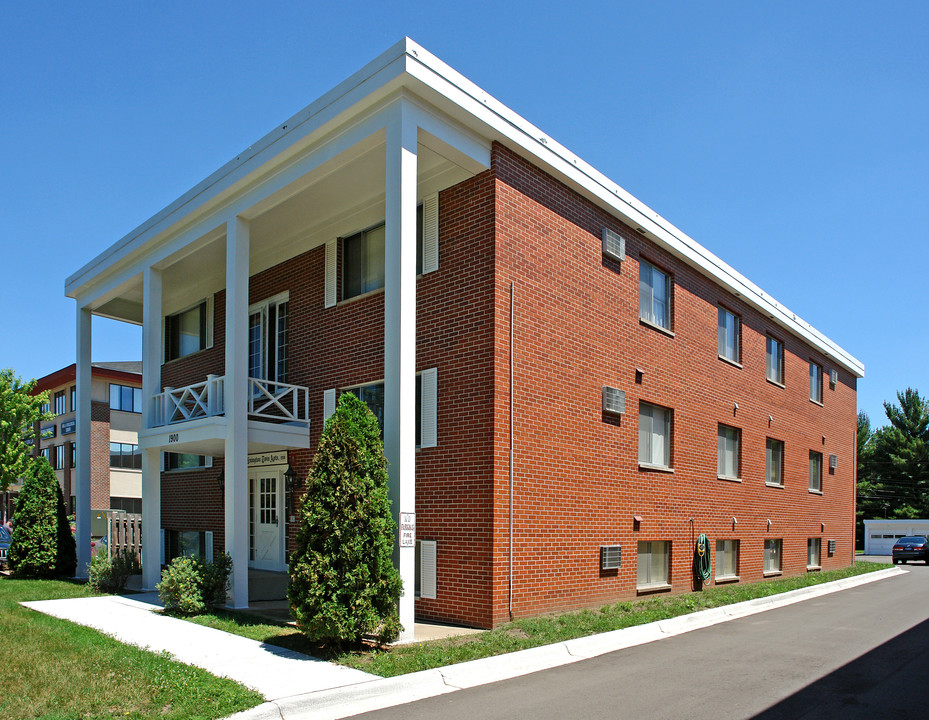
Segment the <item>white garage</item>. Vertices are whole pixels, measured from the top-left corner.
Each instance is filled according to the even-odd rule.
[[[906,536],[921,535],[929,537],[929,519],[901,520],[879,519],[863,520],[864,530],[864,555],[890,555],[896,539]]]

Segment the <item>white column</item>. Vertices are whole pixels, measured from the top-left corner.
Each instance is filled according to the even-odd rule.
[[[91,374],[92,314],[89,308],[78,306],[76,321],[76,391],[78,408],[76,414],[76,450],[75,517],[77,553],[77,577],[87,578],[88,574],[87,570],[90,560],[91,524],[91,503],[90,496],[91,474]]]
[[[416,212],[417,190],[417,126],[401,100],[397,113],[387,126],[386,151],[385,328],[385,452],[388,462],[389,482],[393,516],[399,525],[399,512],[415,512],[415,410],[416,356]],[[400,621],[405,629],[400,639],[411,640],[414,636],[414,613],[415,547],[398,549],[398,562],[403,588],[400,604]]]
[[[247,422],[248,336],[249,224],[239,217],[227,221],[226,254],[226,323],[224,400],[226,423],[225,454],[225,549],[234,561],[229,602],[232,608],[244,608],[248,606],[248,497],[247,474],[248,436]]]
[[[160,270],[148,266],[143,274],[142,393],[142,429],[151,428],[154,418],[153,396],[161,391],[161,361],[163,349],[162,316],[162,276]],[[161,478],[160,453],[158,449],[146,449],[142,456],[142,499],[143,521],[142,526],[143,588],[152,591],[160,580],[161,570],[161,501],[160,484]]]

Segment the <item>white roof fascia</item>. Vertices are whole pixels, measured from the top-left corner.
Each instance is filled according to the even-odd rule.
[[[584,190],[612,210],[648,232],[651,239],[754,307],[793,334],[798,336],[859,378],[864,377],[864,365],[858,360],[685,233],[536,127],[485,92],[465,77],[421,47],[412,44],[410,54],[420,63],[409,70],[417,78],[457,104],[468,113],[486,123],[502,136],[554,170],[557,175]]]
[[[259,168],[279,157],[362,101],[371,98],[371,103],[401,85],[432,89],[438,107],[466,126],[500,141],[547,167],[552,173],[605,208],[646,231],[652,240],[742,299],[858,377],[864,377],[863,364],[660,215],[416,43],[406,37],[242,153],[67,279],[66,294],[74,298],[85,293],[88,283],[95,284],[107,270],[159,234],[182,221],[191,221],[191,214],[203,211],[206,204]]]

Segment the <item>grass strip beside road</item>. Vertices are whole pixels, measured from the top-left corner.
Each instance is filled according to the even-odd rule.
[[[815,572],[756,583],[742,583],[709,587],[697,592],[678,595],[667,595],[617,603],[598,608],[518,620],[480,634],[396,646],[385,649],[366,649],[333,654],[311,643],[293,626],[271,623],[248,613],[221,611],[188,618],[200,624],[319,657],[381,676],[389,677],[497,655],[662,620],[698,611],[772,595],[888,568],[883,563],[857,562],[850,567],[833,571]]]
[[[194,719],[211,720],[253,707],[264,701],[261,695],[231,680],[214,677],[205,671],[117,641],[95,630],[30,610],[18,604],[23,601],[86,597],[93,595],[84,586],[62,581],[0,579],[0,665],[3,669],[3,690],[0,694],[0,717],[48,720],[122,718],[133,720],[180,720]]]

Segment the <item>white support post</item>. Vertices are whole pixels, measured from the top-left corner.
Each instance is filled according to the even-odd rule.
[[[75,529],[77,549],[77,577],[87,578],[90,560],[91,524],[91,501],[90,496],[91,474],[91,391],[92,373],[91,358],[92,336],[92,314],[89,308],[78,306],[76,321],[76,388],[78,408],[76,415],[76,450],[77,448],[75,495]]]
[[[163,337],[162,328],[162,271],[147,266],[143,274],[142,391],[142,429],[152,428],[155,419],[154,396],[161,391],[161,365]],[[162,536],[161,531],[161,495],[160,488],[161,474],[160,451],[156,449],[145,449],[142,455],[142,541],[143,589],[154,590],[161,577]]]
[[[249,226],[246,220],[236,217],[227,221],[226,252],[226,314],[224,402],[226,422],[225,455],[225,547],[233,562],[229,605],[234,608],[248,608],[248,539],[249,516],[247,476],[248,436],[247,420],[248,360],[248,336]]]
[[[417,170],[417,127],[411,112],[402,99],[386,129],[386,180],[385,190],[386,212],[385,269],[385,453],[388,463],[390,494],[393,516],[399,527],[399,513],[415,513],[415,410],[416,361],[416,230]],[[397,560],[403,585],[403,593],[400,600],[400,621],[404,628],[401,639],[414,639],[414,617],[415,547],[398,548]]]

